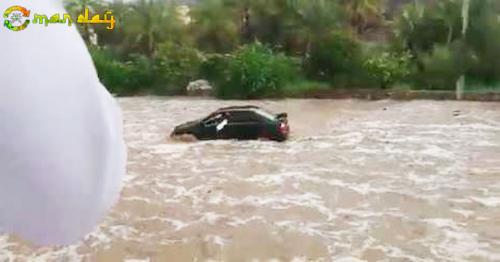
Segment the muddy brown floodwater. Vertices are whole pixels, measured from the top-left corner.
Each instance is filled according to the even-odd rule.
[[[199,118],[221,106],[245,104],[249,102],[175,98],[138,97],[120,99],[125,119],[125,134],[129,149],[128,173],[120,202],[95,232],[76,245],[67,247],[35,249],[11,236],[0,235],[0,261],[301,261],[500,261],[500,103],[414,101],[410,102],[339,100],[293,100],[252,102],[276,112],[289,112],[293,138],[288,143],[223,141],[209,142],[183,142],[170,140],[168,136],[174,126],[185,121]]]

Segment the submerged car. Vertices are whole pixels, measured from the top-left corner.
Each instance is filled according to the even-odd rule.
[[[177,126],[172,133],[171,136],[191,135],[195,137],[199,140],[205,140],[228,139],[246,140],[267,139],[281,142],[287,140],[290,132],[288,121],[288,115],[285,113],[277,114],[273,114],[261,108],[254,106],[237,106],[222,108],[212,113],[208,116],[199,120],[190,122]]]

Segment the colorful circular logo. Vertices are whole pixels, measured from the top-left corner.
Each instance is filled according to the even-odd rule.
[[[29,18],[30,14],[30,11],[23,7],[19,6],[12,6],[5,10],[3,17],[5,18],[4,26],[10,30],[15,31],[19,31],[23,30],[28,26],[30,22]]]

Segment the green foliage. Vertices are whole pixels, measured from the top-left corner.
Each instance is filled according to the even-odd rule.
[[[227,76],[228,78],[229,72],[228,74],[229,65],[233,57],[232,55],[212,54],[208,54],[210,55],[206,55],[205,60],[201,63],[200,68],[199,74],[201,78],[208,80],[211,82],[218,84],[228,81]]]
[[[351,85],[358,85],[364,77],[364,72],[362,72],[362,49],[360,44],[350,33],[340,32],[329,34],[329,35],[313,43],[310,49],[310,54],[305,60],[303,66],[306,75],[310,78],[319,81],[326,81],[338,86],[345,87]]]
[[[472,78],[468,78],[466,82],[465,91],[466,92],[485,92],[483,93],[490,92],[499,92],[500,90],[500,81],[476,81]]]
[[[204,0],[190,6],[189,20],[179,14],[180,1],[146,0],[102,2],[94,0],[65,0],[69,12],[74,15],[81,12],[86,5],[93,11],[112,10],[118,21],[115,31],[110,31],[97,26],[94,30],[98,37],[98,47],[92,47],[91,51],[101,80],[112,92],[122,95],[143,93],[168,94],[182,94],[188,82],[202,78],[209,80],[216,86],[219,97],[236,98],[253,98],[296,94],[328,88],[356,88],[400,86],[434,89],[452,89],[460,75],[480,86],[492,85],[500,82],[500,5],[497,0],[470,0],[469,22],[466,36],[462,32],[462,0],[416,1],[404,8],[395,23],[383,23],[384,0]],[[395,33],[391,42],[366,42],[367,34],[374,28],[384,32],[393,28]],[[78,26],[88,44],[92,31],[88,26]],[[257,41],[264,44],[249,44]]]
[[[176,10],[177,6],[169,1],[157,0],[138,0],[131,3],[130,10],[127,16],[123,18],[125,38],[125,43],[132,52],[138,52],[151,57],[155,55],[158,50],[158,45],[168,40],[175,39],[178,41],[187,41],[187,37],[183,32],[184,28],[179,18],[179,14]]]
[[[381,23],[382,6],[381,4],[382,0],[341,0],[348,18],[347,18],[350,25],[354,28],[357,33],[363,33],[366,28],[369,24]]]
[[[396,30],[397,41],[400,41],[403,46],[411,51],[414,56],[418,57],[421,52],[432,52],[433,48],[435,44],[448,44],[461,37],[461,1],[451,0],[441,0],[436,5],[427,7],[417,4],[408,5],[398,20]]]
[[[496,82],[500,81],[500,6],[499,1],[487,0],[475,0],[471,1],[470,14],[470,21],[467,33],[465,45],[468,47],[470,54],[473,58],[468,69],[468,75],[472,78],[486,82]]]
[[[256,39],[265,44],[282,48],[288,48],[290,44],[289,32],[294,29],[293,22],[293,15],[290,11],[290,5],[289,1],[283,0],[256,0],[250,1],[246,0],[237,2],[238,7],[236,8],[243,11],[242,16],[247,15],[249,20],[245,23],[241,22],[240,30],[243,43],[253,42]]]
[[[128,82],[128,86],[136,90],[149,87],[155,85],[155,75],[156,77],[153,61],[148,58],[147,56],[139,54],[132,54],[128,61],[125,62],[127,70],[128,78],[127,77]]]
[[[426,89],[432,89],[453,90],[456,86],[456,82],[461,75],[465,75],[469,78],[474,78],[474,76],[470,73],[472,68],[478,63],[477,58],[473,49],[467,47],[463,41],[456,40],[449,45],[436,45],[431,53],[424,53],[421,58],[421,62],[424,69],[415,73],[415,82],[420,86]],[[482,77],[475,80],[480,82],[485,81],[485,78]]]
[[[397,53],[384,52],[375,55],[367,60],[364,64],[364,66],[367,71],[377,82],[382,88],[387,88],[391,85],[402,80],[410,74],[411,56],[408,52],[403,53],[399,54]]]
[[[137,91],[135,86],[130,84],[130,71],[129,67],[124,63],[120,62],[112,53],[107,50],[103,50],[94,48],[90,49],[98,74],[102,83],[108,88],[110,92],[115,94],[122,95],[133,93]]]
[[[136,94],[154,85],[156,75],[152,61],[144,55],[135,54],[125,61],[120,60],[118,56],[109,50],[107,49],[92,48],[91,51],[95,66],[101,81],[112,93],[119,95],[131,95]]]
[[[406,8],[399,19],[396,34],[396,46],[409,51],[414,57],[414,62],[417,68],[413,77],[417,86],[434,89],[453,89],[459,76],[463,74],[480,82],[494,82],[500,80],[500,48],[500,25],[498,3],[493,0],[477,0],[471,1],[468,16],[467,34],[463,36],[462,0],[442,0],[433,5],[411,5]]]
[[[111,47],[118,52],[123,53],[131,53],[132,49],[127,49],[134,45],[128,42],[129,38],[128,40],[126,33],[130,33],[129,22],[128,18],[132,15],[134,11],[132,7],[128,4],[121,1],[114,1],[111,3],[100,1],[103,6],[93,9],[98,12],[102,10],[112,10],[115,17],[116,21],[118,21],[113,30],[108,30],[106,25],[93,27],[97,38],[98,45]],[[74,1],[83,1],[81,0],[71,0]]]
[[[180,45],[170,42],[166,42],[160,45],[157,57],[155,61],[155,71],[157,78],[154,92],[161,95],[170,94],[178,94],[182,93],[189,82],[197,78],[199,74],[200,66],[202,62],[202,56],[197,49],[188,46]]]
[[[440,46],[436,46],[432,53],[424,54],[422,60],[426,70],[424,70],[418,74],[419,78],[418,82],[419,82],[427,89],[447,89],[452,90],[454,87],[454,85],[460,75],[454,68],[456,59],[453,54],[449,48]]]
[[[217,88],[217,95],[222,98],[233,98],[248,99],[257,98],[265,96],[277,96],[282,94],[283,87],[287,82],[292,80],[296,74],[294,63],[291,59],[279,54],[274,54],[272,50],[259,43],[243,46],[224,62],[227,67],[218,82],[216,80]]]
[[[339,8],[337,1],[329,1],[321,0],[317,1],[303,0],[296,0],[292,1],[289,1],[287,12],[291,13],[292,19],[290,23],[291,27],[289,33],[294,34],[306,40],[305,42],[321,41],[325,35],[329,35],[335,30],[340,28],[340,24],[342,15],[341,8]],[[306,50],[306,55],[309,50]]]
[[[209,52],[230,52],[236,48],[239,42],[238,14],[238,10],[229,5],[226,0],[205,0],[194,6],[191,14],[193,21],[190,26],[190,30],[194,35],[198,47]]]
[[[189,82],[198,76],[199,68],[201,61],[200,55],[196,49],[190,48],[185,46],[181,47],[171,43],[165,43],[160,46],[157,58],[150,58],[141,54],[131,54],[127,59],[119,59],[121,58],[107,49],[92,48],[91,53],[102,83],[110,89],[110,91],[119,95],[132,95],[138,93],[153,93],[163,95],[181,94]]]
[[[331,89],[331,88],[328,84],[324,82],[312,81],[304,79],[298,79],[298,80],[290,82],[284,86],[283,92],[288,96],[293,97],[301,97],[308,94],[327,91]]]
[[[84,12],[86,8],[91,12],[95,12],[95,11],[104,7],[103,2],[96,0],[64,0],[64,4],[69,13],[73,18]],[[86,24],[77,24],[77,28],[81,33],[84,40],[88,43],[90,42],[90,27]]]
[[[305,54],[307,43],[324,35],[339,27],[341,10],[338,6],[337,1],[283,0],[207,0],[194,7],[193,14],[194,20],[193,27],[195,28],[194,32],[197,36],[200,47],[211,52],[229,52],[235,49],[237,45],[251,43],[257,40],[276,49],[285,51],[289,54]],[[221,13],[226,14],[221,17]]]

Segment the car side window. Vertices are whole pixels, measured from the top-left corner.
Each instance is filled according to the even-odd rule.
[[[240,123],[251,122],[255,122],[259,121],[259,120],[254,112],[250,111],[234,111],[236,112],[232,112],[230,118],[230,123]]]
[[[204,120],[203,123],[204,125],[209,126],[216,125],[221,121],[223,120],[223,115],[221,114],[217,114],[212,116],[211,116]]]

